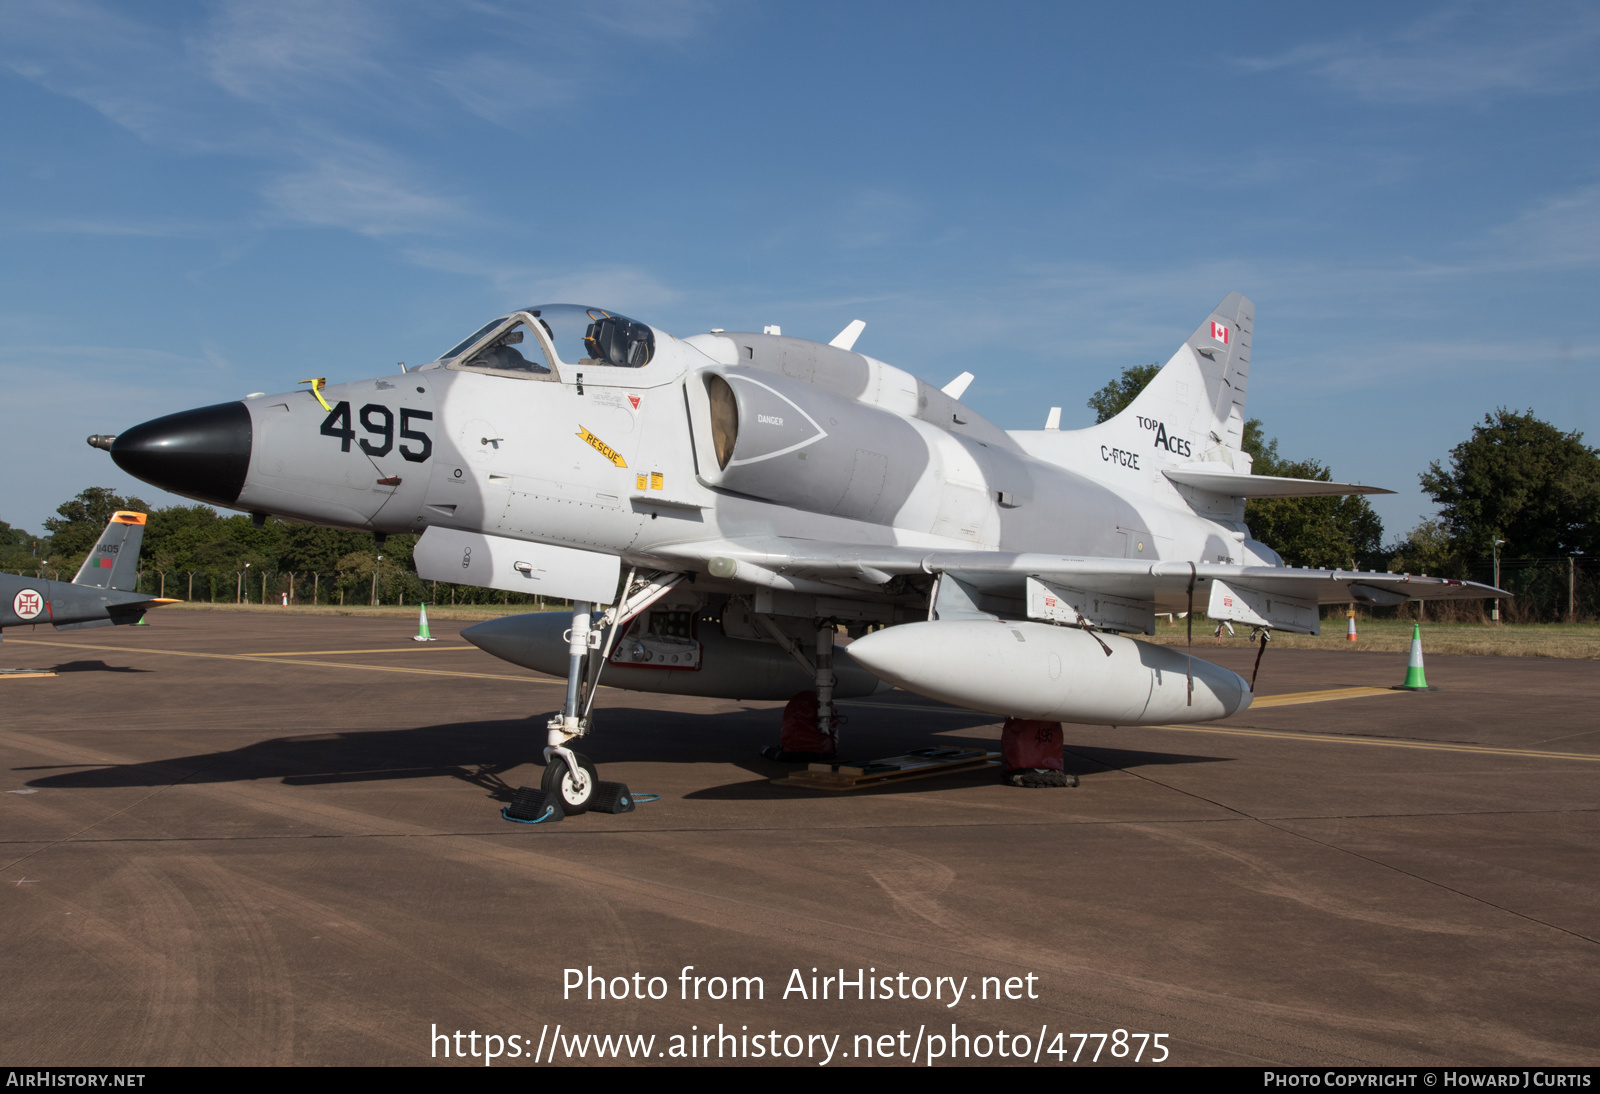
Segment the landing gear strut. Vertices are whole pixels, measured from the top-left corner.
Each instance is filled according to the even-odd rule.
[[[835,722],[833,696],[837,677],[832,670],[832,656],[834,629],[831,620],[821,624],[817,632],[816,647],[815,680],[817,695],[817,730],[819,737],[832,743],[831,751],[837,755],[837,732]]]
[[[563,709],[547,721],[547,742],[544,752],[546,766],[541,789],[559,797],[566,816],[581,813],[592,807],[599,784],[596,766],[588,757],[569,748],[568,743],[588,735],[592,725],[592,707],[600,673],[615,641],[633,618],[644,611],[684,579],[682,574],[658,573],[635,580],[635,572],[630,570],[617,606],[596,614],[592,602],[575,600],[569,632],[569,669]],[[598,808],[614,812],[602,802]]]
[[[563,809],[568,815],[586,812],[599,781],[593,761],[567,748],[567,742],[588,734],[591,718],[584,702],[591,649],[598,649],[601,631],[591,629],[592,603],[575,600],[571,628],[568,633],[569,649],[569,670],[565,700],[561,711],[547,722],[547,744],[544,750],[546,768],[541,785],[544,790],[560,797]]]

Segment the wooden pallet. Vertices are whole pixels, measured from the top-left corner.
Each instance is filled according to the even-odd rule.
[[[813,763],[805,770],[770,780],[774,785],[836,792],[855,790],[988,767],[998,763],[1001,754],[984,750],[947,747],[930,747],[895,756],[861,762]]]

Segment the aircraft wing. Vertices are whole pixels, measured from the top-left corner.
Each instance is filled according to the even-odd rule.
[[[1310,600],[1320,604],[1358,602],[1391,606],[1410,599],[1483,599],[1512,594],[1476,583],[1419,575],[1228,564],[1071,557],[1026,553],[1003,556],[966,552],[936,552],[925,556],[930,572],[946,572],[985,591],[1019,593],[1027,576],[1151,602],[1168,607],[1186,605],[1191,574],[1200,593],[1217,581]]]
[[[713,575],[796,592],[838,595],[852,590],[871,591],[903,575],[926,574],[955,579],[935,593],[935,614],[944,617],[1006,611],[1065,622],[1083,621],[1110,629],[1152,631],[1154,613],[1198,611],[1213,619],[1315,633],[1319,630],[1317,605],[1357,602],[1371,606],[1394,606],[1409,600],[1463,600],[1511,597],[1510,593],[1482,584],[1429,576],[1362,571],[1061,556],[1038,553],[940,551],[890,545],[873,546],[779,537],[684,545],[683,551],[708,564]]]

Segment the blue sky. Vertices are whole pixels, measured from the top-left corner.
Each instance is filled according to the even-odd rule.
[[[540,300],[604,304],[679,334],[780,324],[786,333],[826,340],[855,317],[868,322],[857,348],[938,382],[972,370],[967,402],[1007,428],[1037,428],[1055,404],[1069,427],[1091,422],[1086,397],[1127,365],[1165,359],[1227,291],[1243,290],[1259,308],[1249,408],[1291,458],[1319,457],[1340,477],[1399,490],[1376,504],[1391,539],[1433,512],[1416,479],[1497,405],[1529,410],[1599,444],[1600,282],[1600,9],[1591,4],[1403,6],[603,2],[564,4],[292,2],[123,4],[10,0],[0,9],[0,440],[0,518],[32,530],[83,486],[110,485],[170,504],[84,444],[85,435],[320,375],[342,381],[429,359],[495,313]]]

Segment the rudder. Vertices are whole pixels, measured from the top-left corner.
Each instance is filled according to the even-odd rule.
[[[1237,291],[1229,294],[1176,352],[1157,375],[1118,417],[1136,415],[1165,422],[1197,438],[1215,438],[1215,447],[1203,456],[1198,450],[1188,454],[1188,459],[1215,458],[1230,464],[1241,449],[1255,309],[1253,303]],[[1247,465],[1235,469],[1248,472]]]

